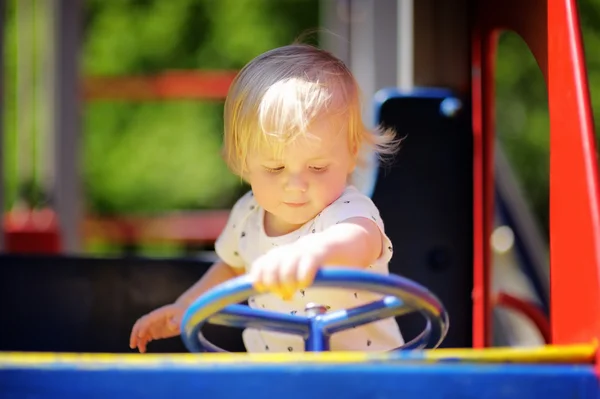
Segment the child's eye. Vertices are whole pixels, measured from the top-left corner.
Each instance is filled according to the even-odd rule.
[[[264,166],[264,168],[267,172],[272,173],[277,173],[283,170],[285,168],[283,167],[279,167],[273,168]]]
[[[327,170],[327,166],[311,166],[311,169],[316,172],[323,172]]]

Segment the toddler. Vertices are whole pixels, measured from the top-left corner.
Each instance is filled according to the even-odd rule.
[[[351,185],[349,178],[361,159],[362,149],[371,147],[379,155],[394,154],[398,143],[390,131],[375,133],[368,130],[362,120],[358,85],[349,69],[330,53],[309,45],[294,44],[269,51],[257,57],[242,69],[232,84],[225,103],[224,157],[231,170],[250,184],[251,190],[234,204],[226,226],[214,245],[219,259],[200,280],[173,303],[157,309],[139,319],[131,330],[130,347],[145,353],[149,341],[178,335],[182,314],[195,299],[211,288],[232,278],[248,273],[252,276],[255,287],[261,294],[249,299],[249,306],[294,314],[303,314],[306,304],[312,302],[322,305],[331,311],[358,306],[379,299],[377,294],[353,290],[309,287],[319,267],[354,267],[386,275],[393,249],[377,209],[371,200]],[[388,351],[403,344],[403,339],[394,318],[389,318],[334,334],[330,342],[331,350],[360,351]],[[246,328],[242,336],[248,352],[304,352],[304,341],[298,336]]]

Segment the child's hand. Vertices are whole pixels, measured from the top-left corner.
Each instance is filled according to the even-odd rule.
[[[180,334],[180,324],[183,314],[186,309],[182,305],[176,304],[171,304],[159,308],[138,319],[132,329],[130,340],[130,349],[138,348],[141,353],[145,353],[147,344],[151,341],[176,336]]]
[[[310,236],[302,238],[295,243],[275,248],[259,258],[253,263],[250,274],[254,283],[254,287],[261,292],[274,292],[286,300],[291,299],[295,292],[311,285],[319,268],[325,259],[325,248]]]

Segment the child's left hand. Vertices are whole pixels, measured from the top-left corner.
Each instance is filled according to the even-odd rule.
[[[295,243],[275,248],[259,258],[253,263],[250,274],[254,283],[254,287],[260,292],[271,292],[281,296],[285,300],[291,299],[295,292],[311,285],[319,268],[326,259],[326,250],[323,245],[318,243],[315,236],[308,236],[300,239]]]

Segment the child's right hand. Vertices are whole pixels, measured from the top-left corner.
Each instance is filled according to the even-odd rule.
[[[130,338],[130,349],[138,348],[141,354],[146,352],[146,346],[150,341],[160,339],[176,336],[180,334],[180,325],[182,317],[186,309],[184,306],[177,304],[170,304],[159,308],[141,317],[133,326]]]

